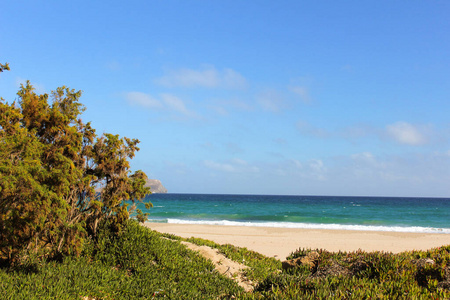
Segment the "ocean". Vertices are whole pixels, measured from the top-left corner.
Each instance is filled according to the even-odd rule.
[[[450,198],[410,198],[386,197],[298,196],[248,195],[179,194],[167,194],[150,194],[143,200],[152,202],[153,207],[147,211],[142,203],[137,206],[145,212],[149,212],[149,221],[182,224],[196,224],[295,228],[382,231],[432,233],[450,234]]]

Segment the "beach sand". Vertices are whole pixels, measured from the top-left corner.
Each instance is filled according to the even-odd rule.
[[[450,234],[407,233],[337,230],[296,229],[264,227],[251,227],[204,225],[194,225],[159,223],[152,223],[146,222],[146,226],[159,232],[173,234],[184,238],[197,237],[213,241],[219,244],[229,244],[250,249],[267,256],[283,260],[291,253],[300,248],[323,249],[330,251],[355,251],[359,249],[366,251],[382,251],[395,253],[413,250],[426,250],[445,245],[450,245]]]

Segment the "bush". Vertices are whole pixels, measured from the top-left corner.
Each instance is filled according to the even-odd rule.
[[[48,103],[48,94],[38,95],[28,81],[18,92],[18,100],[10,104],[0,99],[0,261],[9,264],[20,263],[31,255],[41,257],[56,257],[68,254],[80,254],[86,241],[88,235],[96,236],[98,227],[102,220],[109,220],[118,231],[130,215],[125,200],[138,201],[149,193],[149,189],[144,187],[146,176],[141,170],[131,174],[129,161],[139,149],[136,145],[140,142],[135,139],[121,138],[117,135],[107,134],[98,137],[89,123],[83,123],[79,117],[85,107],[78,101],[82,93],[62,86],[51,93],[52,103]],[[103,187],[100,193],[94,192],[97,187]],[[138,218],[144,220],[142,213]]]

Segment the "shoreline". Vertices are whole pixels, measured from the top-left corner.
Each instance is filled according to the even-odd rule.
[[[396,253],[415,250],[426,250],[450,244],[450,234],[377,231],[364,231],[321,229],[310,229],[263,227],[210,225],[158,223],[145,222],[145,226],[162,233],[170,233],[184,238],[195,237],[210,240],[220,244],[231,244],[235,246],[247,248],[267,256],[283,260],[293,252],[300,248],[323,249],[333,252],[342,251],[350,252],[359,250],[368,251],[380,251]]]

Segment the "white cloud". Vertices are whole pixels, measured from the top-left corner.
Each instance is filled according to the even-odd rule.
[[[223,116],[228,116],[229,114],[229,112],[225,107],[221,106],[210,106],[210,109],[213,111],[217,114]]]
[[[121,64],[118,62],[114,60],[115,61],[110,61],[105,64],[105,66],[108,70],[113,71],[117,71],[121,70]]]
[[[368,152],[364,152],[345,157],[335,158],[335,164],[331,176],[335,182],[343,186],[347,185],[362,195],[384,195],[407,196],[428,196],[445,195],[448,191],[448,181],[450,178],[449,165],[450,167],[450,158],[443,153],[415,154],[407,154],[384,156],[378,156]]]
[[[321,159],[312,159],[304,161],[303,162],[296,159],[289,159],[280,163],[274,167],[275,171],[281,176],[285,176],[290,180],[296,177],[299,181],[303,180],[322,181],[326,179],[328,170],[324,163]]]
[[[286,145],[288,143],[286,139],[282,138],[276,138],[272,140],[274,141],[273,142],[279,145]]]
[[[339,132],[339,136],[344,138],[347,139],[353,140],[363,138],[370,136],[377,136],[378,134],[377,130],[371,126],[370,126],[366,124],[357,124],[343,129]]]
[[[390,138],[397,142],[401,144],[411,145],[415,146],[416,145],[420,145],[424,144],[428,141],[425,136],[421,130],[415,126],[406,122],[399,122],[386,126],[386,132]]]
[[[357,124],[346,127],[340,128],[336,127],[326,128],[316,126],[306,121],[300,120],[296,124],[296,128],[302,135],[325,139],[326,138],[333,138],[344,139],[353,142],[365,138],[372,137],[381,138],[382,135],[378,129],[366,124]],[[331,127],[335,124],[330,124]]]
[[[381,140],[385,140],[388,139],[400,144],[415,146],[423,145],[434,139],[435,141],[439,136],[437,133],[433,131],[431,126],[419,126],[404,122],[397,122],[393,124],[386,125],[384,129],[377,128],[370,125],[363,124],[355,125],[343,128],[333,128],[329,129],[315,126],[306,121],[300,120],[296,124],[297,130],[303,135],[318,138],[342,138],[354,142],[366,138],[377,138]]]
[[[188,87],[195,87],[199,86],[204,87],[215,87],[219,84],[218,72],[214,69],[196,70],[188,69],[181,69],[174,71],[170,71],[164,76],[157,81],[164,86],[173,87],[177,86]]]
[[[352,72],[354,71],[354,67],[352,65],[348,64],[347,64],[343,66],[342,65],[341,70],[348,72]]]
[[[292,78],[288,87],[288,90],[300,98],[301,101],[306,104],[313,102],[313,100],[310,94],[310,87],[312,83],[312,78],[308,77],[299,77],[295,78]]]
[[[231,88],[235,88],[239,89],[244,88],[247,86],[247,81],[242,75],[235,71],[231,69],[225,69],[222,76],[223,76],[222,80],[225,87]]]
[[[247,103],[238,99],[234,98],[225,100],[221,100],[215,99],[210,102],[214,102],[208,107],[217,114],[221,115],[222,116],[228,116],[234,111],[246,111],[244,112],[252,111],[254,108]]]
[[[169,94],[164,94],[160,95],[160,99],[155,98],[148,94],[140,92],[129,92],[124,95],[126,99],[130,104],[152,109],[159,109],[166,110],[170,112],[174,112],[188,117],[197,118],[201,117],[195,112],[187,108],[183,100],[173,95]]]
[[[169,173],[173,174],[175,173],[184,176],[192,172],[186,164],[182,162],[164,161],[164,168],[165,170],[169,170]]]
[[[359,153],[353,154],[350,156],[353,161],[357,162],[361,162],[365,164],[368,164],[373,166],[377,164],[376,161],[376,160],[373,154],[369,152],[362,152],[364,153]]]
[[[208,160],[206,160],[203,162],[206,167],[217,171],[226,172],[234,172],[237,170],[231,164],[227,163],[219,163],[214,161]]]
[[[326,138],[331,136],[332,134],[326,130],[322,128],[316,127],[305,121],[298,121],[296,125],[300,133],[304,135],[316,137],[321,138]]]
[[[448,183],[450,179],[450,156],[447,150],[440,153],[431,153],[388,155],[378,155],[372,152],[366,151],[343,156],[298,160],[294,158],[275,161],[264,161],[260,162],[240,159],[233,159],[221,161],[207,160],[202,163],[203,167],[209,169],[210,172],[200,171],[205,176],[202,182],[207,181],[217,189],[231,193],[248,193],[279,194],[315,195],[376,196],[448,197]]]
[[[284,100],[283,98],[277,91],[273,90],[268,90],[263,92],[257,96],[257,101],[259,104],[264,110],[276,113],[283,109],[286,105]]]
[[[321,173],[325,171],[326,169],[322,160],[316,159],[313,160],[309,162],[309,166],[311,170],[317,173]]]
[[[162,94],[161,97],[163,101],[169,109],[180,113],[186,116],[196,117],[197,115],[196,113],[188,109],[187,108],[183,101],[179,98],[173,95],[167,94]]]
[[[161,101],[158,100],[145,93],[139,92],[129,92],[125,94],[125,97],[130,104],[132,104],[148,108],[160,108],[163,106],[161,102]]]
[[[433,196],[448,197],[448,183],[450,179],[450,157],[447,152],[422,154],[379,155],[369,152],[360,152],[348,156],[330,157],[324,160],[320,159],[315,159],[303,161],[290,160],[286,162],[281,162],[272,168],[262,169],[261,174],[274,174],[271,180],[279,183],[280,186],[285,185],[286,190],[290,189],[292,193],[302,193],[342,195],[401,196]]]
[[[185,68],[181,69],[167,71],[164,76],[156,80],[157,83],[167,87],[185,87],[192,88],[196,87],[217,88],[217,87],[224,88],[242,88],[246,87],[247,83],[246,79],[242,75],[235,71],[228,68],[221,71],[212,66],[209,66],[199,70]]]
[[[233,158],[235,159],[230,160],[234,163],[238,165],[242,165],[244,166],[248,165],[248,162],[244,160],[237,158]]]
[[[297,168],[300,169],[304,168],[303,167],[302,163],[300,161],[296,160],[292,160],[293,165]]]
[[[224,147],[227,151],[228,152],[234,155],[234,154],[243,153],[244,151],[240,145],[236,143],[230,142],[223,145],[226,147]]]
[[[354,176],[355,180],[360,180],[364,178],[368,181],[371,181],[373,177],[381,177],[381,173],[382,174],[386,172],[386,163],[380,161],[370,152],[363,152],[350,155],[349,159],[346,163],[346,171],[342,171],[343,176],[347,176],[351,174]]]
[[[292,92],[298,96],[299,96],[303,103],[311,103],[312,101],[307,88],[302,86],[290,86],[289,89]]]
[[[229,173],[256,173],[260,171],[260,168],[256,166],[250,164],[246,161],[238,158],[235,158],[225,162],[217,162],[210,160],[206,160],[203,162],[204,166],[210,169],[217,171]]]

